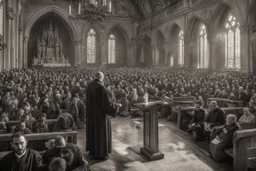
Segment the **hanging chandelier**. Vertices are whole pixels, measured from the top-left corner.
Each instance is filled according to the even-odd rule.
[[[71,8],[71,4],[69,7],[69,18],[71,19],[86,20],[86,21],[91,23],[100,22],[106,20],[111,14],[106,3],[100,4],[95,0],[86,0],[78,3],[78,13],[74,16],[72,15]]]

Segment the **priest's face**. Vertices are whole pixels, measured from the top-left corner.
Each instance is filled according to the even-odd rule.
[[[19,136],[21,137],[15,137],[13,138],[13,142],[11,144],[13,149],[16,154],[20,155],[24,153],[26,149],[27,143],[27,141],[24,136]]]

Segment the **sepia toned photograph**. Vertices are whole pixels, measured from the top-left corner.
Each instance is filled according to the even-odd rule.
[[[256,171],[256,0],[0,0],[0,171]]]

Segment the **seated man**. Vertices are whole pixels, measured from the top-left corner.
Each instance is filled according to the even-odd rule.
[[[74,128],[75,124],[73,117],[71,114],[64,112],[66,113],[62,113],[61,109],[58,109],[59,114],[57,115],[59,115],[57,119],[57,121],[54,126],[53,128],[53,132],[64,131],[71,128]]]
[[[68,144],[67,145],[65,139],[61,136],[57,136],[54,141],[54,147],[50,149],[47,150],[43,155],[43,164],[48,165],[49,165],[53,158],[58,157],[62,157],[67,160],[66,161],[68,166],[68,171],[70,170],[71,171],[76,169],[80,171],[88,171],[89,169],[88,163],[83,156],[81,151],[79,147],[76,145],[70,143]],[[71,157],[70,153],[69,151],[73,152]],[[66,156],[70,156],[70,157],[66,158],[64,157]],[[68,153],[69,153],[69,155],[64,155]]]
[[[42,160],[41,156],[38,152],[31,149],[26,148],[27,146],[27,141],[25,135],[21,132],[17,132],[12,135],[12,140],[11,144],[13,149],[13,151],[4,156],[0,162],[0,170],[3,171],[35,171],[41,166]]]
[[[255,123],[255,116],[250,112],[249,108],[245,107],[244,109],[243,107],[243,115],[239,118],[238,122],[241,123]]]
[[[0,134],[3,134],[8,132],[6,124],[6,122],[1,122],[0,120]]]
[[[30,134],[33,132],[28,128],[26,127],[26,123],[22,121],[17,124],[14,132],[21,132],[25,134]]]
[[[217,106],[217,102],[215,101],[211,101],[210,106],[210,111],[205,121],[204,128],[204,136],[210,140],[210,134],[212,130],[213,127],[216,126],[224,125],[225,124],[225,120],[224,111]]]
[[[205,111],[202,107],[202,105],[200,101],[197,101],[196,104],[196,108],[194,113],[193,118],[191,121],[191,122],[188,127],[189,127],[190,130],[193,131],[193,135],[196,141],[203,140],[204,138],[203,133],[204,127],[205,115]]]
[[[239,124],[236,123],[237,119],[237,117],[233,114],[229,114],[226,119],[226,125],[214,135],[213,134],[213,139],[211,142],[210,147],[210,151],[212,156],[215,161],[222,161],[226,159],[227,158],[227,154],[224,151],[227,149],[232,148],[233,144],[233,135],[235,131],[241,128]]]

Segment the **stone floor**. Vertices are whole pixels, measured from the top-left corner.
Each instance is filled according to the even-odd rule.
[[[159,124],[159,147],[161,152],[165,154],[164,159],[155,161],[150,161],[139,154],[139,149],[143,144],[143,124],[140,117],[136,119],[118,117],[112,120],[113,153],[109,155],[109,160],[101,162],[90,160],[85,156],[89,163],[92,171],[232,171],[232,161],[224,163],[217,163],[213,161],[207,151],[204,143],[197,143],[193,140],[192,136],[178,129],[175,123],[160,119]],[[80,130],[78,141],[80,147],[84,150],[85,148],[85,135],[84,130]]]

